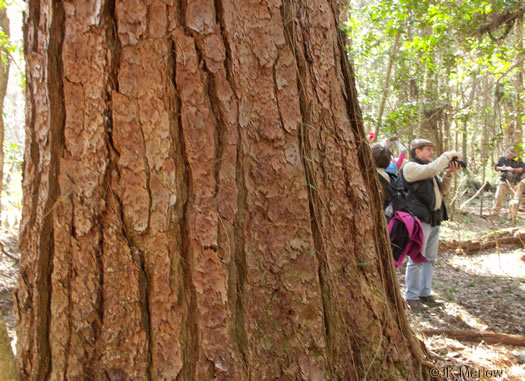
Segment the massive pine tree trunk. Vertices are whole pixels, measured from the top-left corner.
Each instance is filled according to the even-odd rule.
[[[170,1],[162,0],[72,1],[30,0],[25,32],[28,108],[24,184],[24,208],[21,232],[22,268],[17,296],[19,365],[24,379],[151,380],[264,379],[421,379],[422,351],[410,332],[398,291],[379,204],[375,174],[361,124],[355,90],[338,25],[337,3],[329,1]]]

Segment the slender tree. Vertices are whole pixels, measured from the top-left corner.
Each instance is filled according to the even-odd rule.
[[[515,141],[519,143],[523,143],[523,106],[525,102],[524,79],[524,66],[523,62],[525,58],[523,39],[523,14],[517,21],[517,26],[516,30],[517,34],[517,47],[516,62],[515,64],[517,68],[515,84],[516,94],[516,102],[515,119],[516,123],[515,132]]]
[[[352,75],[339,29],[338,6],[335,1],[201,1],[129,0],[73,1],[30,0],[25,26],[25,50],[27,65],[27,140],[24,169],[24,207],[21,228],[21,272],[17,297],[18,362],[24,380],[83,379],[87,380],[334,379],[422,379],[423,350],[410,331],[399,292],[380,205],[376,176],[364,134]]]
[[[3,44],[0,48],[0,53],[1,57],[0,62],[0,147],[0,215],[1,213],[1,193],[3,186],[3,176],[4,154],[3,148],[4,134],[4,123],[3,118],[4,100],[6,95],[9,72],[9,61],[6,48]],[[0,311],[0,374],[7,380],[18,380],[18,375],[12,350],[9,337],[4,322],[2,311]],[[9,20],[7,14],[7,10],[4,3],[0,1],[0,31],[6,41],[9,37],[10,28],[9,27]]]
[[[394,41],[392,45],[391,51],[387,67],[387,71],[385,77],[385,81],[377,121],[378,123],[376,127],[375,134],[375,138],[379,137],[382,127],[382,121],[384,113],[385,105],[388,97],[389,91],[391,74],[392,70],[392,66],[394,61],[394,56],[396,55],[399,48],[400,34],[399,30],[395,35]]]
[[[2,44],[0,46],[0,100],[0,143],[0,192],[3,187],[3,176],[4,154],[3,145],[5,128],[4,127],[3,113],[4,107],[4,102],[7,90],[7,86],[9,77],[9,73],[10,61],[8,55],[7,47]],[[9,23],[9,19],[7,13],[7,9],[4,3],[0,1],[0,31],[3,35],[4,41],[8,41],[10,32]],[[0,198],[0,214],[1,212],[1,196]]]

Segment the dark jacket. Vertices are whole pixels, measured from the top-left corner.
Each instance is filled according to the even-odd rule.
[[[402,170],[400,174],[400,182],[407,188],[409,195],[409,207],[411,212],[422,222],[435,226],[440,225],[441,221],[448,220],[448,217],[444,201],[442,203],[440,209],[433,211],[434,206],[436,202],[436,195],[434,189],[433,177],[410,183],[405,178]],[[428,163],[414,157],[411,161],[424,165]],[[438,185],[441,192],[441,182],[439,177],[435,176]]]

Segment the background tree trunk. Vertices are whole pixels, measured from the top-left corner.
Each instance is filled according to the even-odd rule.
[[[391,74],[394,58],[398,51],[401,31],[397,31],[392,45],[386,73],[385,78],[385,82],[382,95],[378,116],[377,123],[375,131],[374,141],[377,141],[380,133],[383,128],[383,123],[382,121],[385,107],[388,96],[389,91]]]
[[[490,94],[486,91],[483,97],[484,119],[484,127],[482,130],[482,137],[480,150],[481,156],[482,183],[485,184],[486,180],[486,165],[489,161],[490,148],[489,145],[489,133],[494,130],[495,120],[494,111],[494,107],[491,107],[490,102]],[[483,214],[484,196],[485,192],[482,192],[480,196],[480,210],[479,215],[482,216]],[[484,87],[489,89],[489,80],[487,76],[483,77]]]
[[[516,73],[516,79],[515,83],[516,93],[516,105],[515,118],[516,124],[515,129],[514,144],[518,144],[521,143],[523,148],[523,124],[522,120],[523,116],[523,105],[525,101],[524,88],[524,81],[523,60],[525,57],[523,39],[523,15],[518,20],[516,29],[518,38],[517,37],[518,53],[516,58],[518,69]]]
[[[511,95],[507,94],[503,103],[503,111],[504,115],[502,119],[503,119],[503,135],[504,149],[514,146],[516,143],[515,139],[516,127],[516,118],[514,114],[516,110],[515,98]]]
[[[4,122],[3,118],[4,112],[4,101],[6,94],[9,75],[9,61],[5,47],[0,46],[0,52],[2,56],[0,60],[0,145],[0,214],[1,214],[3,179],[4,153],[3,147],[4,137]],[[19,380],[14,357],[12,350],[10,340],[5,325],[1,310],[0,313],[0,375],[6,380]],[[0,30],[9,38],[10,29],[9,28],[9,21],[6,7],[0,7]]]
[[[469,116],[465,116],[465,117],[462,121],[460,129],[462,145],[461,151],[462,155],[465,160],[468,160],[468,153],[469,155],[468,146],[468,140],[469,136],[468,132]]]
[[[363,129],[352,76],[338,25],[338,6],[332,1],[251,1],[181,2],[123,0],[90,2],[30,0],[25,27],[28,108],[24,179],[24,207],[21,228],[21,272],[17,297],[19,366],[24,380],[75,379],[103,380],[182,379],[422,379],[423,352],[409,329],[397,284],[378,195],[378,183]]]
[[[1,198],[3,186],[3,181],[4,151],[3,146],[5,129],[4,124],[4,102],[7,90],[7,86],[9,77],[9,71],[10,61],[5,47],[0,46],[0,51],[2,55],[2,59],[0,61],[0,134],[0,215],[2,202]],[[0,30],[9,38],[10,31],[9,24],[9,19],[7,13],[7,7],[0,7]]]

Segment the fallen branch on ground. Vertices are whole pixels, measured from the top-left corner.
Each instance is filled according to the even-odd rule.
[[[5,249],[2,242],[0,242],[0,253],[4,254],[5,255],[13,260],[17,263],[19,263],[19,258],[16,257],[8,253]]]
[[[469,203],[477,197],[478,197],[480,193],[484,191],[488,186],[489,185],[488,180],[487,183],[486,181],[475,194],[475,195],[463,203],[461,205],[459,209],[460,211],[464,210],[464,209],[468,203]]]
[[[479,238],[467,241],[456,241],[448,242],[444,241],[440,243],[440,250],[445,250],[456,249],[463,252],[463,254],[468,254],[503,244],[516,244],[525,247],[525,229],[521,228],[512,228],[510,229],[494,231]]]
[[[440,335],[459,340],[463,340],[473,342],[479,342],[483,341],[488,344],[501,344],[519,346],[525,346],[525,336],[491,332],[469,331],[449,329],[425,329],[421,331],[424,335],[433,336]]]

